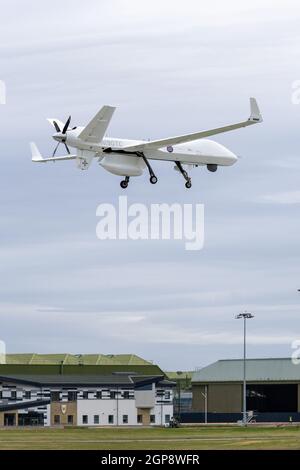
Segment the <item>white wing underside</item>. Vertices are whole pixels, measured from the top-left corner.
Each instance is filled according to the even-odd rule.
[[[249,119],[244,121],[226,126],[199,132],[182,135],[174,137],[147,142],[143,142],[138,144],[122,147],[122,152],[135,153],[160,149],[164,147],[176,145],[193,141],[223,133],[262,122],[262,117],[255,98],[250,98],[251,113]],[[82,140],[89,143],[96,144],[101,142],[104,136],[111,119],[116,108],[111,106],[103,106],[101,109],[81,132],[78,137]],[[78,149],[78,153],[62,156],[43,158],[35,143],[30,143],[33,162],[51,162],[77,159],[78,168],[87,169],[90,165],[92,160],[96,153],[87,150],[83,151]],[[54,119],[48,119],[53,124]],[[55,119],[61,126],[62,123]],[[109,149],[113,152],[115,150]]]
[[[51,162],[67,160],[71,160],[76,159],[77,155],[70,154],[63,156],[62,156],[43,158],[37,146],[34,142],[31,142],[30,145],[32,157],[32,161],[35,162],[46,162],[53,161]]]
[[[114,112],[116,108],[109,106],[103,106],[101,109],[87,125],[81,132],[78,137],[82,140],[86,142],[95,143],[100,143],[105,135],[106,131]]]
[[[164,139],[149,141],[151,142],[144,142],[140,144],[124,147],[123,150],[130,152],[142,152],[148,150],[157,150],[161,148],[189,142],[212,136],[255,124],[263,121],[256,101],[254,98],[250,98],[250,102],[251,112],[249,119],[235,124],[229,125],[223,127],[212,129],[205,131],[201,131],[197,132]]]

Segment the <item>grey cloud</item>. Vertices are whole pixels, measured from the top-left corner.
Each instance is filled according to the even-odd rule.
[[[154,360],[166,368],[192,368],[222,357],[241,356],[241,323],[234,321],[234,315],[247,307],[256,314],[249,332],[249,354],[254,356],[287,355],[291,353],[290,341],[299,329],[297,310],[299,270],[299,217],[297,204],[261,204],[265,194],[279,199],[283,194],[298,195],[300,167],[297,163],[300,107],[291,105],[292,82],[300,77],[298,61],[300,12],[297,2],[284,2],[276,9],[268,0],[236,6],[234,2],[213,2],[205,7],[194,1],[190,10],[179,2],[156,2],[150,8],[139,2],[130,2],[130,11],[124,11],[123,2],[90,2],[89,10],[79,2],[52,2],[36,8],[36,2],[26,2],[27,9],[17,1],[5,6],[0,32],[2,64],[1,77],[7,84],[7,104],[0,107],[1,174],[0,179],[0,277],[2,335],[9,351],[68,352],[132,352]],[[97,205],[101,202],[117,202],[120,191],[118,178],[106,173],[95,164],[87,174],[79,173],[73,164],[35,165],[31,164],[28,142],[35,139],[44,154],[53,151],[52,130],[44,118],[54,115],[64,120],[71,112],[74,124],[85,124],[104,102],[119,105],[108,133],[122,137],[157,138],[210,127],[248,117],[248,96],[257,96],[264,116],[263,125],[216,138],[243,158],[234,166],[211,174],[200,168],[192,172],[193,188],[187,193],[180,177],[169,164],[153,162],[160,181],[154,188],[145,176],[132,182],[128,190],[129,202],[203,202],[205,206],[205,246],[201,252],[187,253],[180,242],[99,242],[95,235]]]

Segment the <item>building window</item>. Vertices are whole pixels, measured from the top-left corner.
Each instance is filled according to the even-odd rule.
[[[83,415],[82,418],[82,423],[84,424],[88,424],[88,415]]]
[[[137,417],[137,422],[138,424],[142,424],[143,422],[143,416],[140,414],[138,414]]]
[[[94,424],[99,424],[99,415],[94,415]]]
[[[155,424],[155,415],[151,414],[150,417],[150,422],[151,424]]]
[[[84,399],[88,399],[89,398],[88,395],[88,391],[83,391],[82,394],[82,398]]]
[[[60,401],[60,392],[56,391],[52,391],[51,394],[51,401]]]
[[[75,391],[69,391],[68,394],[68,401],[76,401],[77,399],[77,392]]]
[[[114,422],[114,416],[113,415],[109,415],[108,418],[108,422],[109,424],[113,424]]]
[[[116,399],[116,391],[111,391],[110,394],[110,399]]]
[[[170,421],[170,415],[166,414],[168,415],[165,415],[165,423],[169,423]]]
[[[124,399],[129,399],[129,391],[124,391],[123,396]]]
[[[128,424],[128,415],[123,415],[123,424]]]
[[[73,425],[73,415],[68,415],[67,418],[68,425]]]
[[[170,400],[170,391],[166,391],[165,394],[165,398],[166,400]]]
[[[96,394],[96,399],[102,399],[102,391],[97,391]]]
[[[55,425],[59,425],[60,423],[60,415],[54,415],[54,423]]]
[[[15,391],[11,391],[11,400],[16,400],[17,396],[17,392]]]
[[[31,391],[25,391],[24,394],[24,399],[31,399]]]

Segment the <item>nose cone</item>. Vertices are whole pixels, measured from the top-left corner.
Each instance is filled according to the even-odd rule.
[[[226,146],[221,145],[220,148],[221,153],[227,165],[232,165],[237,162],[238,158],[232,151],[225,147]]]
[[[226,148],[227,153],[226,155],[229,160],[230,160],[231,164],[233,164],[237,162],[238,161],[238,157],[231,151],[227,149]]]

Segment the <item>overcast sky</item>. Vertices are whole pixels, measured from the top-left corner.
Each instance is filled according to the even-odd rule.
[[[300,7],[298,1],[194,1],[154,0],[150,2],[110,0],[64,1],[1,1],[0,25],[0,79],[5,81],[7,89],[6,105],[0,105],[1,207],[0,285],[1,339],[6,342],[8,352],[133,353],[158,363],[162,368],[178,370],[200,367],[218,359],[240,357],[242,353],[242,324],[233,318],[245,308],[256,315],[249,323],[248,350],[250,357],[290,357],[292,340],[300,339],[299,248],[300,218],[300,106],[292,103],[293,83],[300,78]],[[218,136],[214,139],[242,157],[235,166],[209,173],[204,167],[192,170],[193,186],[188,192],[172,164],[153,162],[160,182],[150,186],[147,175],[132,180],[127,190],[128,202],[204,203],[205,207],[205,244],[202,251],[185,251],[181,241],[99,241],[96,237],[96,207],[102,202],[117,203],[121,190],[118,178],[106,172],[94,162],[89,172],[79,172],[73,162],[42,165],[32,164],[28,143],[33,139],[47,156],[53,151],[52,129],[45,118],[56,117],[64,121],[72,113],[72,125],[85,125],[104,103],[118,106],[108,133],[113,137],[155,139],[232,123],[249,117],[249,96],[257,97],[264,119],[264,124]]]

